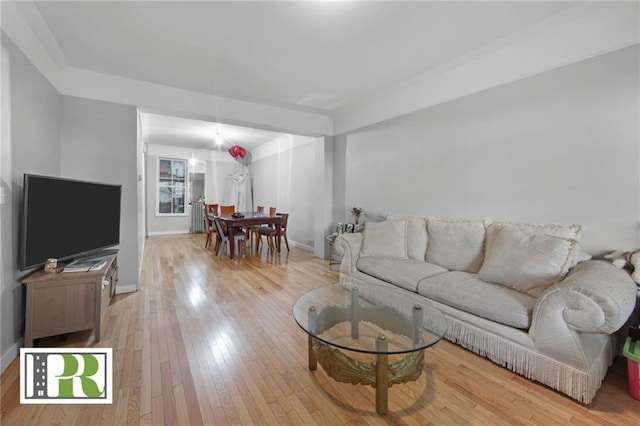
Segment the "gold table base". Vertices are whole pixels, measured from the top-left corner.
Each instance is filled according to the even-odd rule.
[[[370,385],[376,389],[376,410],[378,414],[388,414],[388,390],[392,385],[417,380],[421,375],[424,363],[424,349],[412,352],[404,358],[389,364],[387,353],[377,353],[375,362],[364,362],[349,357],[340,350],[309,335],[308,338],[309,370],[316,370],[318,362],[330,377],[339,382],[355,384]],[[386,339],[384,335],[379,335],[377,342],[380,347],[386,348]]]

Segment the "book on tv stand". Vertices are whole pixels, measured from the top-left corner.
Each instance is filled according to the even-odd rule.
[[[97,259],[93,260],[80,260],[72,262],[64,267],[63,272],[87,272],[100,270],[106,265],[107,261],[103,259]]]

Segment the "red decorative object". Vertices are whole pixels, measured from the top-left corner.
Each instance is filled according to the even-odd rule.
[[[238,145],[233,145],[235,146],[230,147],[228,151],[230,154],[234,159],[238,157],[240,148]]]
[[[236,160],[238,156],[243,159],[246,155],[246,150],[243,148],[237,145],[232,145],[234,146],[230,147],[228,151],[233,158]]]

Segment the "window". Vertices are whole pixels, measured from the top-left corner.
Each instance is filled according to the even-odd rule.
[[[186,214],[186,199],[185,195],[186,175],[186,160],[159,158],[158,171],[158,214],[177,215],[182,215]]]

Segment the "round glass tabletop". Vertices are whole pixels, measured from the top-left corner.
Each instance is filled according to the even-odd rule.
[[[446,330],[446,319],[440,311],[419,295],[389,286],[366,284],[343,283],[311,290],[297,299],[293,306],[293,315],[298,325],[307,333],[317,339],[335,347],[358,352],[377,354],[381,353],[394,354],[406,353],[424,349],[438,342],[443,336]],[[386,344],[380,345],[380,340],[384,340]]]

